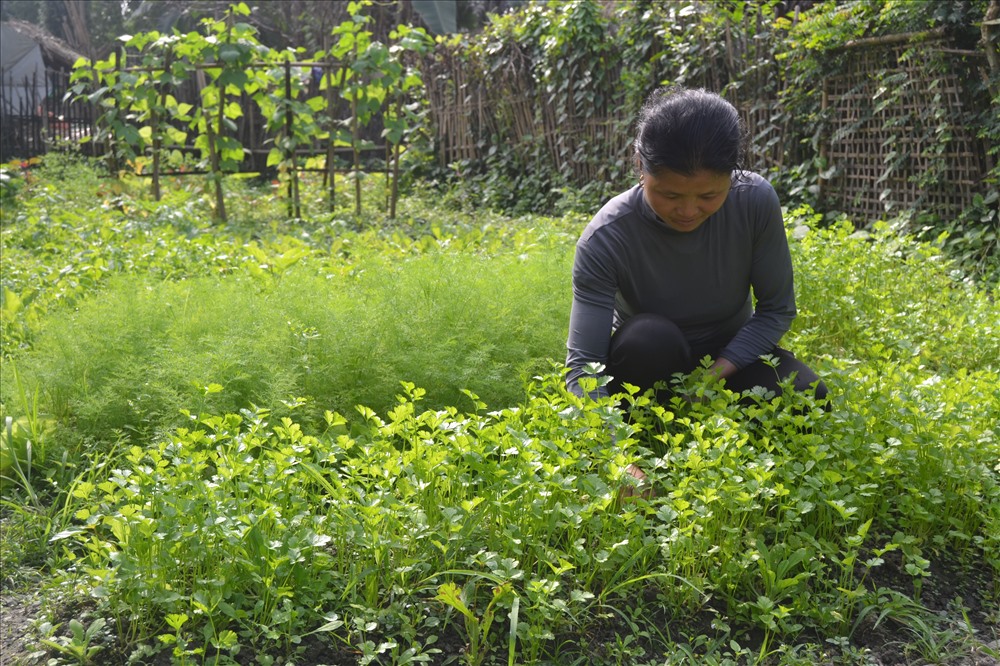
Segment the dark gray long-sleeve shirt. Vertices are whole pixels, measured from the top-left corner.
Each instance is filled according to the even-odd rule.
[[[573,274],[573,299],[567,345],[568,387],[579,392],[578,381],[587,362],[607,363],[612,330],[637,313],[657,313],[666,316],[680,327],[696,356],[722,356],[741,369],[773,349],[796,316],[792,266],[779,200],[771,185],[758,174],[747,173],[735,180],[722,207],[691,233],[672,230],[655,215],[638,185],[607,202],[588,225],[577,243]]]

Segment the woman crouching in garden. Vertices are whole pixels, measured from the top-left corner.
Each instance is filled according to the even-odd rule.
[[[822,400],[828,391],[815,372],[778,344],[796,315],[792,265],[779,200],[772,186],[760,175],[742,169],[745,131],[737,110],[720,96],[706,91],[674,88],[654,91],[640,112],[634,144],[638,183],[605,204],[584,230],[578,242],[572,276],[573,296],[567,347],[567,386],[580,395],[579,381],[589,363],[603,364],[611,381],[597,393],[616,392],[626,383],[645,389],[697,368],[702,358],[710,357],[709,375],[723,381],[728,389],[738,392],[757,387],[780,394],[780,384],[791,377],[796,391],[812,391]]]

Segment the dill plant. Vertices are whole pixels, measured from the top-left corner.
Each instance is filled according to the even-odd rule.
[[[303,395],[316,406],[315,417],[327,408],[346,412],[359,402],[380,410],[390,406],[400,377],[432,388],[430,398],[439,407],[464,400],[461,389],[475,390],[496,404],[513,403],[523,394],[523,380],[540,370],[564,333],[562,320],[550,313],[565,310],[565,291],[551,287],[565,280],[567,253],[516,255],[502,252],[490,257],[435,252],[396,262],[369,260],[362,269],[326,273],[323,261],[307,258],[278,275],[241,270],[226,278],[195,277],[181,281],[154,281],[142,276],[106,278],[102,290],[70,311],[52,312],[22,365],[49,397],[51,412],[74,424],[82,438],[97,437],[106,429],[136,431],[141,437],[176,423],[181,407],[234,411],[254,404],[280,407],[280,401]],[[215,382],[226,390],[206,397],[200,389]]]

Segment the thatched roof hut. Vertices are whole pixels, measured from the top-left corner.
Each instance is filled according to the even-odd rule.
[[[22,20],[12,19],[1,23],[4,28],[12,30],[33,41],[40,47],[43,59],[47,67],[53,69],[67,70],[71,69],[76,61],[84,56],[73,49],[62,40],[52,35],[42,27]]]

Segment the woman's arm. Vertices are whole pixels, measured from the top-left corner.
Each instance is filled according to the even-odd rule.
[[[710,366],[709,371],[712,375],[720,379],[724,379],[729,377],[737,372],[739,368],[729,360],[721,356],[716,358],[712,365]]]
[[[598,302],[596,296],[585,291],[581,293],[574,287],[574,297],[570,317],[566,364],[569,369],[566,379],[567,386],[574,394],[582,395],[578,380],[585,375],[585,366],[590,363],[606,364],[610,345],[611,329],[613,321],[613,297],[610,305]],[[597,395],[604,395],[605,391],[599,390]]]
[[[579,380],[585,373],[585,366],[590,363],[607,364],[614,313],[616,288],[614,272],[606,255],[588,243],[581,241],[577,246],[573,269],[573,298],[568,331],[566,364],[569,369],[566,379],[568,389],[580,396]],[[599,390],[597,395],[603,395],[605,391]]]
[[[796,315],[793,269],[779,201],[772,187],[765,181],[753,188],[746,210],[753,233],[750,283],[756,303],[754,313],[721,353],[717,361],[725,361],[734,368],[723,365],[718,369],[722,377],[752,362],[762,355],[771,351],[789,329]]]

